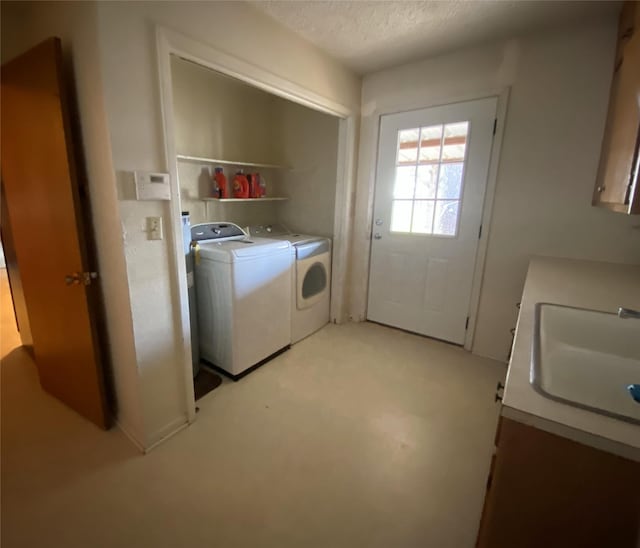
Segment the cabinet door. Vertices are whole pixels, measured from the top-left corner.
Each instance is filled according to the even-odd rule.
[[[626,2],[621,13],[614,73],[611,88],[609,108],[602,149],[599,170],[592,204],[627,213],[640,213],[640,190],[638,186],[638,152],[640,133],[640,7],[638,2]]]
[[[489,482],[477,543],[477,548],[538,548],[542,547],[619,548],[637,548],[640,510],[640,463],[622,458],[508,419],[502,418],[497,448]]]

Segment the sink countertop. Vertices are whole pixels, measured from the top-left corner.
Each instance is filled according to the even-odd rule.
[[[640,310],[640,266],[556,258],[536,257],[531,260],[525,284],[512,354],[504,390],[502,414],[507,417],[573,440],[635,460],[640,461],[640,426],[549,399],[537,392],[530,383],[531,349],[534,333],[534,312],[536,303],[545,302],[616,313],[619,306]],[[640,338],[640,320],[630,319],[625,321],[637,322]],[[639,378],[628,382],[640,382]]]

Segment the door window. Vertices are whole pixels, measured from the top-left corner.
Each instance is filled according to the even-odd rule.
[[[469,128],[468,121],[399,130],[398,135],[390,228],[392,232],[399,232],[452,237],[457,235],[461,199],[462,195],[465,159]]]

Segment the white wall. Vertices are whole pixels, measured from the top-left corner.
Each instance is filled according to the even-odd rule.
[[[280,109],[287,101],[220,73],[184,60],[174,57],[171,63],[176,148],[179,154],[229,160],[282,165]],[[230,221],[242,225],[275,223],[277,216],[275,202],[246,203],[230,203],[206,202],[200,198],[211,196],[213,187],[211,177],[214,166],[210,164],[179,161],[177,166],[181,192],[181,207],[183,211],[189,211],[192,224],[208,221]],[[268,183],[268,195],[279,195],[278,180],[280,170],[258,169]],[[230,185],[237,166],[223,165],[224,172]]]
[[[277,133],[274,129],[278,116],[278,106],[282,99],[245,83],[212,70],[172,56],[171,66],[175,125],[175,139],[177,152],[181,154],[260,163],[280,164]]]
[[[371,218],[370,211],[374,178],[378,120],[380,114],[469,99],[512,86],[501,155],[473,352],[504,360],[511,340],[509,330],[514,325],[529,258],[535,254],[629,263],[640,262],[640,232],[637,219],[591,207],[590,202],[595,179],[606,112],[613,60],[616,21],[612,19],[538,35],[522,37],[508,42],[459,52],[368,75],[363,79],[362,115],[352,287],[351,315],[356,320],[365,316]]]
[[[352,108],[359,108],[360,80],[328,56],[247,4],[236,2],[103,2],[98,5],[100,52],[114,168],[119,174],[136,169],[166,171],[168,165],[164,155],[155,41],[155,26],[159,24],[246,61],[327,98]],[[169,209],[166,203],[121,200],[119,206],[125,233],[125,252],[138,362],[144,399],[146,445],[151,445],[186,422],[186,395],[182,353],[182,336],[178,328],[179,311],[176,274],[171,265],[172,240],[148,241],[144,232],[144,217],[161,215],[168,221]]]
[[[278,184],[279,191],[285,196],[289,197],[289,201],[278,204],[278,220],[291,230],[296,232],[333,237],[336,190],[338,143],[339,122],[337,118],[288,102],[281,103],[281,127],[283,163],[294,169],[282,173]]]
[[[117,399],[117,421],[137,443],[144,444],[144,427],[139,382],[137,371],[133,329],[125,265],[123,240],[104,103],[97,37],[97,13],[95,4],[89,3],[50,2],[16,3],[2,2],[2,58],[3,62],[16,56],[49,37],[58,35],[62,40],[66,68],[71,71],[77,96],[83,147],[85,155],[93,221],[98,255],[99,281],[105,304],[109,349]]]

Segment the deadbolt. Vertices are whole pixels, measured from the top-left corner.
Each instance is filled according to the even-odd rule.
[[[375,223],[377,226],[381,226],[383,224],[383,220],[381,219],[377,219],[376,218]]]

